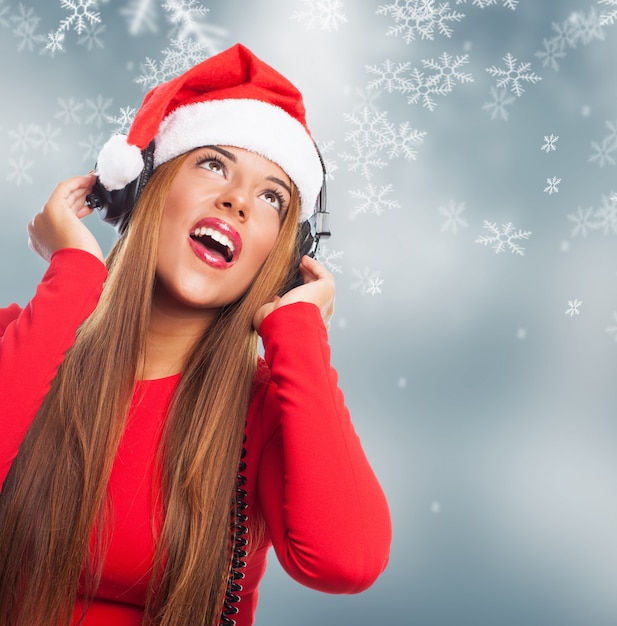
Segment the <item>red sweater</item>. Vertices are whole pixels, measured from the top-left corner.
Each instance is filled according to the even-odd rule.
[[[335,373],[330,364],[326,330],[316,305],[300,303],[277,309],[264,320],[261,327],[265,361],[260,359],[257,375],[266,381],[256,386],[247,417],[245,469],[249,525],[263,518],[266,530],[262,543],[248,555],[237,626],[252,625],[257,601],[257,588],[266,567],[266,554],[271,544],[284,569],[297,581],[312,588],[331,593],[356,593],[368,588],[387,565],[392,528],[386,501],[351,423]],[[95,309],[106,277],[106,267],[90,254],[67,248],[56,252],[34,298],[23,310],[16,304],[0,311],[0,486],[5,478],[21,442],[65,354],[74,341],[77,328]],[[125,432],[119,448],[108,487],[114,510],[114,530],[96,600],[86,614],[85,626],[139,626],[155,548],[150,523],[154,455],[168,407],[180,375],[161,379],[137,382]]]

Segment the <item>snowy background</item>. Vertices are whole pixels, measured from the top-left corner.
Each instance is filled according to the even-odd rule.
[[[60,179],[92,169],[98,150],[110,133],[125,130],[146,89],[239,40],[286,75],[305,93],[310,125],[328,163],[328,195],[333,234],[320,256],[336,275],[339,295],[331,333],[334,360],[359,433],[391,502],[395,535],[390,567],[372,589],[356,597],[327,596],[303,588],[284,576],[273,557],[263,587],[256,625],[407,624],[417,626],[614,625],[617,621],[617,467],[616,442],[617,284],[617,0],[343,0],[233,0],[201,3],[194,0],[58,0],[34,3],[0,0],[1,100],[0,141],[2,211],[0,283],[3,304],[29,300],[45,266],[27,247],[26,225]],[[89,223],[108,250],[115,233],[91,216]]]

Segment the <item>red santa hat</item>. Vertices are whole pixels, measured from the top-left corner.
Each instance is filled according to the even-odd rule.
[[[97,174],[101,183],[110,191],[120,189],[138,178],[144,166],[141,151],[155,140],[154,167],[190,150],[206,145],[228,145],[243,148],[258,153],[280,166],[297,186],[301,200],[301,220],[306,219],[313,213],[316,199],[323,183],[323,171],[319,154],[307,126],[301,93],[283,76],[259,59],[243,45],[236,45],[207,59],[176,78],[155,87],[147,93],[127,135],[115,135],[103,146],[97,160]]]

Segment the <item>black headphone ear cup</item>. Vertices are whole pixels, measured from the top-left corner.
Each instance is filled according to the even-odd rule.
[[[99,217],[105,222],[115,227],[121,235],[124,232],[129,222],[134,206],[150,178],[154,168],[154,142],[152,142],[142,152],[144,166],[138,178],[121,189],[110,191],[106,189],[98,179],[95,184],[92,192],[87,199],[88,205],[98,210]]]

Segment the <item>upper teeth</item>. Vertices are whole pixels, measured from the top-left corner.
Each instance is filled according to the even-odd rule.
[[[193,236],[200,237],[207,236],[221,244],[221,245],[226,246],[233,254],[234,246],[231,240],[224,234],[219,231],[209,227],[198,227],[192,232]]]

